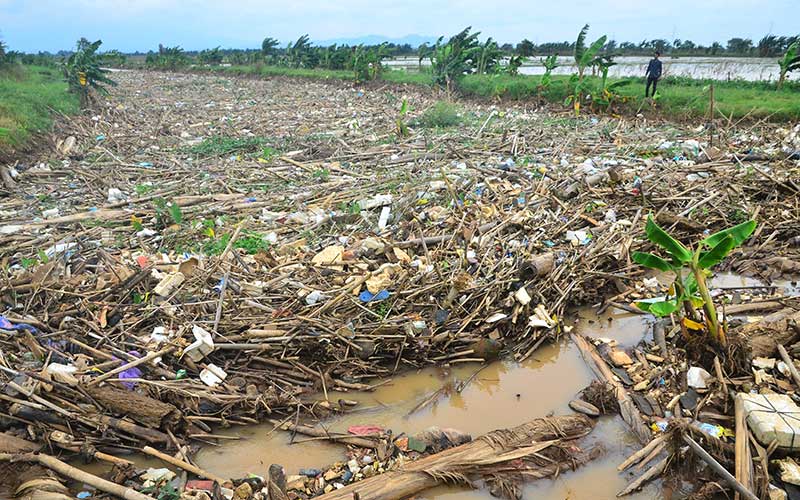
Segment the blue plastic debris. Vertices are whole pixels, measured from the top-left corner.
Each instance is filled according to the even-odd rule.
[[[137,165],[145,168],[149,168],[153,166],[154,165],[150,162],[141,162]]]
[[[120,380],[134,379],[138,379],[142,377],[143,373],[138,367],[131,367],[119,373],[118,378]],[[137,384],[134,382],[122,382],[122,385],[129,390],[133,390]],[[140,358],[141,354],[137,351],[128,351],[128,354],[136,358]]]
[[[317,477],[323,473],[320,469],[311,468],[305,469],[307,468],[302,468],[299,470],[299,474],[308,477]]]
[[[353,474],[351,471],[347,470],[342,474],[342,476],[341,477],[344,482],[348,482],[353,478]]]
[[[92,497],[92,493],[88,491],[81,491],[75,496],[79,499],[86,499]]]
[[[389,298],[390,294],[387,290],[383,290],[377,293],[378,294],[373,294],[367,290],[365,290],[359,294],[359,298],[361,301],[366,303],[371,302],[375,302],[385,300]]]
[[[4,316],[0,315],[0,329],[6,330],[27,331],[35,334],[38,333],[38,329],[30,324],[22,323],[18,323],[14,324]]]
[[[104,134],[100,134],[96,136],[96,141],[100,142],[106,139],[106,136]]]

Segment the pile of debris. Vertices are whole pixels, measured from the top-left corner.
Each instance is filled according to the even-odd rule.
[[[561,320],[571,305],[590,304],[627,308],[631,299],[646,292],[651,279],[629,260],[629,251],[642,245],[643,220],[649,212],[684,236],[715,230],[751,216],[764,222],[735,261],[757,277],[793,273],[798,250],[796,163],[781,152],[792,133],[764,123],[730,129],[709,146],[702,131],[640,121],[564,119],[518,106],[499,111],[474,103],[458,128],[437,130],[414,126],[410,138],[395,135],[399,91],[421,111],[436,97],[419,89],[362,90],[330,83],[242,80],[120,72],[120,85],[96,115],[63,120],[52,149],[2,169],[5,189],[0,196],[0,286],[1,422],[8,435],[121,464],[121,452],[175,450],[181,465],[191,467],[187,445],[214,442],[214,427],[346,412],[347,402],[330,402],[327,391],[370,390],[370,381],[422,365],[489,361],[503,353],[521,361],[565,331]],[[634,358],[647,373],[630,372],[635,385],[648,389],[681,373],[658,351]],[[757,153],[775,160],[768,167],[751,159]],[[650,364],[665,364],[665,374],[656,377]],[[767,254],[779,260],[758,261]]]

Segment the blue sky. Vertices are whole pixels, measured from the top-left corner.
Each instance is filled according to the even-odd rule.
[[[0,0],[0,35],[12,49],[29,51],[70,49],[81,36],[104,41],[103,49],[130,51],[155,49],[158,44],[179,45],[188,50],[212,47],[257,47],[266,35],[285,42],[308,32],[313,40],[356,37],[373,34],[397,38],[410,34],[427,35],[453,34],[468,25],[502,42],[516,42],[526,37],[536,42],[572,40],[585,22],[591,23],[590,37],[605,34],[619,41],[638,41],[657,38],[682,38],[705,44],[740,36],[757,40],[767,33],[794,34],[799,30],[796,0],[563,0],[559,1],[521,0],[492,1],[488,0],[439,1],[435,0],[298,0],[292,1],[216,0]]]

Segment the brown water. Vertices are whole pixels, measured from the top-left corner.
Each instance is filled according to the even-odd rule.
[[[358,401],[359,405],[345,415],[324,421],[323,426],[332,431],[345,432],[349,425],[378,425],[398,432],[415,433],[430,426],[453,427],[477,436],[498,428],[512,427],[535,418],[553,414],[570,413],[568,403],[593,377],[573,344],[565,339],[559,343],[542,347],[523,364],[499,361],[482,368],[477,364],[430,368],[397,376],[373,392],[328,393],[332,401],[342,398]],[[291,444],[289,433],[281,431],[271,432],[271,424],[217,430],[216,433],[241,438],[235,441],[222,441],[220,446],[207,446],[196,455],[195,461],[199,466],[225,477],[243,477],[248,473],[263,475],[271,463],[282,464],[288,474],[296,474],[300,468],[320,468],[337,461],[346,460],[343,446],[317,440],[301,442],[306,438],[300,436]],[[585,499],[613,499],[632,477],[628,474],[619,474],[615,467],[638,447],[619,417],[602,417],[585,445],[602,444],[607,451],[605,455],[576,471],[564,473],[555,480],[541,480],[525,486],[525,498],[544,500]],[[610,307],[602,316],[590,308],[579,310],[574,325],[578,332],[591,337],[615,339],[623,347],[633,346],[650,333],[649,316],[629,314]],[[441,487],[424,492],[417,498],[431,500],[486,500],[493,498],[486,491]],[[479,371],[462,392],[443,396],[435,403],[409,415],[416,405],[446,384],[466,381]],[[758,280],[720,272],[711,282],[712,288],[754,287],[763,285]],[[667,493],[656,483],[629,497],[634,500],[664,498]],[[132,457],[139,467],[165,467],[163,463],[149,457]],[[787,281],[773,283],[785,295],[797,295],[799,289]],[[92,472],[101,473],[108,468],[101,465],[91,465]]]
[[[496,362],[484,368],[461,393],[444,396],[434,404],[410,415],[410,410],[448,381],[466,381],[480,368],[479,364],[449,368],[429,368],[395,377],[392,382],[370,393],[329,393],[329,399],[347,398],[361,403],[351,413],[323,422],[328,430],[343,432],[351,425],[378,425],[399,432],[415,433],[430,426],[453,427],[477,436],[498,428],[512,427],[535,418],[553,414],[570,413],[568,402],[591,381],[592,376],[574,345],[565,340],[558,344],[542,347],[526,363]],[[262,474],[271,463],[281,463],[289,474],[296,474],[301,467],[322,467],[333,462],[345,460],[342,446],[316,441],[290,444],[287,432],[270,432],[270,425],[220,431],[244,439],[201,450],[195,458],[198,465],[223,476],[241,477],[248,472]],[[526,486],[526,498],[548,499],[612,499],[630,478],[617,473],[616,466],[637,447],[635,441],[626,431],[620,419],[606,416],[600,420],[588,441],[604,444],[607,454],[575,472],[565,473],[554,481],[544,480]],[[585,335],[615,338],[622,344],[635,344],[648,329],[642,317],[611,312],[591,323],[584,319],[577,326]],[[438,488],[422,494],[419,498],[442,500],[493,498],[485,491]],[[654,485],[631,497],[635,499],[663,498],[659,488]]]
[[[349,413],[323,422],[328,430],[343,432],[351,425],[376,425],[412,434],[431,426],[452,427],[477,436],[498,428],[512,427],[545,415],[570,413],[568,402],[593,379],[575,345],[565,338],[560,343],[541,347],[525,364],[499,361],[482,368],[480,364],[460,365],[450,368],[428,368],[396,377],[373,392],[328,393],[332,401],[342,398],[358,401],[359,405]],[[282,464],[288,474],[296,474],[300,468],[321,468],[334,462],[346,460],[343,446],[316,440],[290,444],[289,433],[281,431],[271,432],[271,424],[216,430],[217,434],[240,437],[235,441],[222,441],[220,446],[203,448],[193,459],[200,467],[225,477],[244,477],[248,473],[263,475],[271,463]],[[543,480],[527,484],[524,497],[544,500],[585,499],[613,499],[632,477],[617,473],[616,466],[639,446],[618,417],[602,417],[585,445],[602,444],[607,451],[605,455],[576,471],[563,473],[555,480]],[[634,345],[650,330],[644,317],[611,311],[600,317],[590,311],[581,311],[575,328],[587,336],[614,338],[622,345]],[[417,498],[431,500],[492,499],[487,491],[441,487],[428,491]],[[409,415],[414,407],[448,382],[466,381],[480,368],[479,373],[461,392],[443,396],[435,403]],[[628,499],[663,499],[660,485],[653,484]],[[165,467],[157,461],[134,458],[138,466]],[[102,468],[93,468],[95,473],[102,472]],[[307,439],[297,435],[298,442]]]

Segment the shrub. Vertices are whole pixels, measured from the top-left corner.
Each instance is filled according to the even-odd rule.
[[[461,111],[458,106],[450,102],[443,101],[439,101],[425,111],[419,120],[419,124],[428,128],[443,128],[457,125],[462,122]]]

